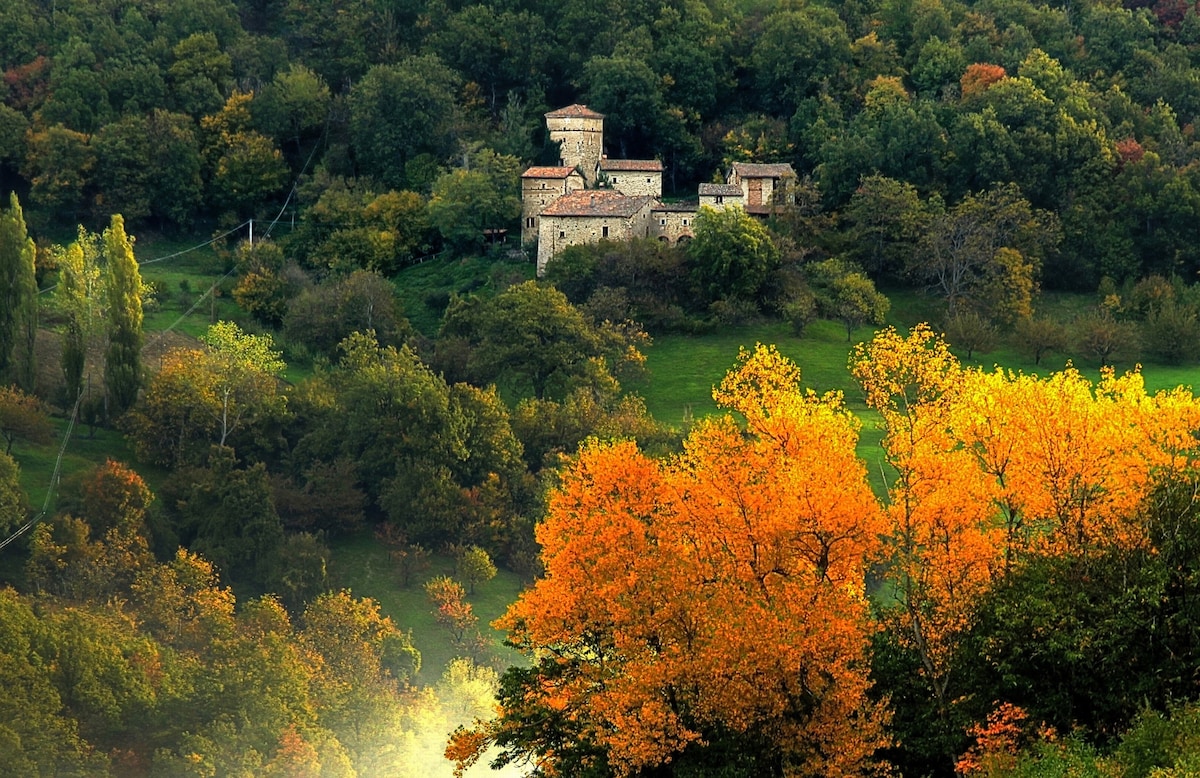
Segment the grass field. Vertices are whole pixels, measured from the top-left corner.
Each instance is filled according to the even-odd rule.
[[[393,619],[399,627],[412,631],[414,643],[422,655],[421,682],[432,683],[438,679],[447,663],[455,657],[455,652],[443,629],[434,619],[433,610],[422,589],[423,581],[442,575],[452,576],[454,564],[451,558],[436,556],[431,559],[431,567],[407,588],[401,586],[386,550],[369,535],[365,534],[339,541],[334,547],[334,556],[329,572],[332,585],[336,588],[347,588],[358,596],[369,596],[379,601],[382,611]],[[519,577],[501,569],[493,580],[479,585],[475,594],[468,597],[492,652],[503,666],[524,661],[521,655],[502,644],[503,634],[490,628],[490,622],[501,616],[523,587]]]

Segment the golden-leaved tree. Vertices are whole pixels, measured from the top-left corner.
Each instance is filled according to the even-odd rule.
[[[881,414],[885,431],[883,450],[892,476],[886,510],[890,526],[881,611],[891,635],[919,658],[921,678],[945,723],[954,700],[971,690],[953,686],[956,657],[982,597],[1033,553],[1085,557],[1113,548],[1149,548],[1142,508],[1159,478],[1191,468],[1200,420],[1200,403],[1183,389],[1148,396],[1139,373],[1118,376],[1106,369],[1095,384],[1071,368],[1044,378],[1001,370],[964,369],[930,328],[922,324],[905,337],[888,328],[854,350],[850,369],[863,388],[867,405]]]
[[[536,659],[535,668],[510,671],[501,691],[502,714],[496,722],[456,734],[447,753],[465,768],[493,743],[505,749],[501,761],[530,760],[548,775],[641,775],[665,767],[727,759],[758,775],[865,775],[879,768],[875,753],[886,744],[886,709],[868,695],[867,648],[872,628],[863,588],[868,563],[881,550],[882,518],[855,453],[858,425],[836,395],[801,394],[798,369],[772,349],[760,347],[742,359],[714,396],[746,419],[744,428],[730,416],[697,424],[678,457],[654,462],[629,442],[587,445],[551,496],[547,518],[538,528],[546,574],[501,620],[514,642]]]

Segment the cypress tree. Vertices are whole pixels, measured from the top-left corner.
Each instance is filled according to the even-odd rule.
[[[0,215],[0,381],[15,381],[27,392],[33,392],[36,373],[35,344],[37,325],[37,293],[34,243],[28,234],[22,210],[15,192],[10,197],[10,209]]]
[[[142,329],[141,279],[133,248],[133,240],[126,235],[122,215],[114,214],[108,229],[103,232],[103,249],[106,265],[109,302],[109,342],[106,355],[105,380],[109,417],[114,418],[126,412],[137,399],[141,378],[140,354],[143,340]]]

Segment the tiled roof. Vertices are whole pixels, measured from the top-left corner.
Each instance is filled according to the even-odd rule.
[[[723,184],[701,183],[698,188],[698,194],[702,196],[742,196],[743,194],[741,187],[735,184]]]
[[[610,171],[630,171],[653,172],[662,172],[663,166],[661,160],[637,160],[615,159],[601,158],[599,165],[601,170]]]
[[[598,217],[610,216],[625,218],[631,217],[654,199],[648,196],[628,197],[617,192],[609,190],[578,190],[557,199],[542,211],[542,216],[575,216]]]
[[[758,163],[734,163],[732,167],[739,178],[774,178],[795,177],[795,173],[791,165],[787,163],[762,164]]]
[[[657,202],[652,205],[652,211],[657,212],[697,212],[699,208],[698,202],[683,202],[667,203]]]
[[[549,112],[544,115],[547,118],[584,118],[603,119],[604,115],[594,111],[584,105],[578,104],[574,104]]]
[[[553,166],[551,167],[530,167],[522,174],[522,178],[535,178],[558,179],[567,178],[571,173],[575,172],[575,168],[568,166]]]

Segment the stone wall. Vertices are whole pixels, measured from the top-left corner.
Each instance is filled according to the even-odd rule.
[[[584,189],[584,180],[577,172],[563,178],[522,178],[522,226],[521,235],[522,243],[530,243],[537,239],[539,216],[544,208],[558,198],[572,191]]]
[[[630,217],[610,216],[561,216],[543,215],[540,219],[538,236],[537,275],[542,276],[549,261],[567,247],[598,242],[603,239],[622,241],[652,236],[650,203]]]
[[[571,116],[569,117],[546,117],[550,140],[561,142],[561,162],[564,166],[575,167],[582,171],[589,187],[596,186],[596,168],[603,153],[603,119]]]

